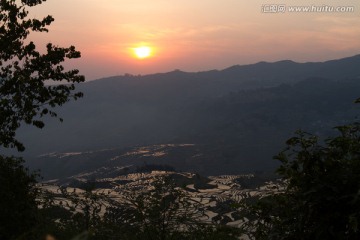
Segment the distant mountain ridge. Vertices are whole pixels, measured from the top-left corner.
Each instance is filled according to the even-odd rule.
[[[271,78],[280,81],[284,80],[288,83],[299,80],[312,77],[317,77],[333,79],[344,78],[353,78],[360,77],[360,70],[358,69],[360,65],[360,54],[336,60],[331,60],[323,62],[310,62],[300,63],[289,60],[285,60],[274,62],[264,62],[264,61],[253,64],[243,65],[236,65],[220,70],[213,70],[197,72],[185,72],[180,70],[176,70],[164,73],[160,73],[145,75],[132,75],[128,74],[123,76],[117,76],[95,80],[91,82],[113,80],[130,80],[142,79],[147,80],[170,80],[187,79],[198,80],[202,79],[207,80],[217,80],[221,79],[228,80],[234,80],[257,81]]]
[[[112,92],[133,98],[137,95],[152,97],[155,93],[158,97],[172,97],[180,95],[184,98],[205,98],[227,94],[230,92],[246,89],[253,89],[267,87],[274,87],[284,83],[291,84],[310,78],[324,78],[332,80],[336,80],[356,78],[360,78],[360,54],[355,56],[323,62],[316,62],[298,63],[288,60],[280,61],[272,63],[262,62],[246,65],[237,65],[221,70],[214,70],[199,72],[185,72],[178,70],[165,73],[159,73],[147,75],[127,75],[105,78],[89,82],[81,85],[80,89],[87,93],[91,93],[95,91],[108,91]]]

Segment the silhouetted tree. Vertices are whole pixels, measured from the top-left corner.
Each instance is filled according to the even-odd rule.
[[[128,189],[121,192],[122,198],[120,202],[110,205],[104,216],[104,222],[108,229],[108,234],[107,239],[146,239],[150,240],[181,239],[215,239],[219,240],[222,239],[238,239],[239,232],[233,228],[204,222],[208,217],[205,213],[205,207],[199,202],[190,196],[187,192],[176,186],[174,182],[168,177],[158,177],[148,186],[143,189]]]
[[[191,231],[196,228],[199,221],[199,217],[203,216],[201,209],[201,204],[189,198],[184,191],[176,187],[172,181],[168,178],[158,177],[152,184],[141,189],[133,189],[123,190],[121,194],[122,198],[120,205],[116,206],[110,207],[105,215],[105,220],[117,224],[123,225],[123,231],[128,232],[129,239],[176,239],[177,235]]]
[[[46,45],[46,53],[42,53],[36,50],[34,42],[28,40],[28,37],[31,32],[48,32],[47,28],[54,20],[50,15],[40,20],[28,18],[28,13],[26,6],[31,7],[42,3],[44,0],[23,0],[19,1],[11,0],[1,0],[0,3],[0,115],[0,146],[16,148],[20,151],[24,151],[24,145],[16,139],[16,131],[22,122],[41,128],[45,125],[41,118],[45,114],[56,118],[57,114],[51,108],[62,105],[72,98],[77,99],[83,95],[79,92],[74,93],[75,83],[84,82],[84,77],[78,74],[78,69],[67,71],[61,64],[65,59],[80,58],[80,52],[76,51],[74,46],[67,48],[62,48],[49,43]],[[68,84],[52,85],[46,85],[45,82],[49,80],[57,82],[65,81]]]
[[[360,123],[338,127],[340,135],[326,140],[324,144],[319,143],[318,137],[302,132],[298,132],[298,136],[292,138],[287,141],[288,148],[275,157],[281,162],[278,172],[284,181],[284,190],[268,196],[263,197],[247,205],[249,221],[245,225],[250,236],[256,239],[360,239],[360,197],[359,193],[360,185]]]
[[[95,240],[99,232],[102,228],[101,226],[102,222],[102,216],[101,211],[105,209],[107,204],[110,199],[103,193],[99,193],[95,192],[95,185],[91,182],[89,182],[84,185],[83,189],[69,189],[65,187],[59,187],[59,192],[60,202],[57,206],[63,208],[67,213],[57,216],[57,219],[52,219],[57,222],[58,232],[54,235],[58,235],[60,239],[67,239],[85,231],[92,234]]]
[[[35,173],[30,173],[23,165],[23,160],[19,158],[0,156],[0,233],[0,240],[16,239],[27,233],[31,232],[38,222],[38,208],[36,198],[38,195],[38,190],[36,187],[36,178],[39,176]]]
[[[40,4],[45,0],[0,0],[0,147],[15,148],[20,152],[25,149],[23,144],[16,139],[16,131],[22,123],[31,124],[39,128],[43,127],[44,123],[40,118],[46,115],[57,118],[57,114],[53,111],[54,107],[62,105],[71,99],[82,97],[82,93],[74,92],[76,84],[85,80],[76,69],[67,71],[61,64],[65,59],[80,58],[80,53],[73,47],[63,48],[47,43],[45,53],[38,52],[34,43],[28,39],[30,32],[48,32],[47,28],[54,20],[50,15],[40,20],[28,18],[28,12],[27,7],[32,7]],[[36,201],[37,191],[35,186],[37,174],[31,173],[23,166],[23,160],[11,157],[0,156],[0,176],[1,180],[0,195],[0,240],[19,238],[23,235],[25,239],[39,239],[29,235],[38,223],[38,209]],[[67,84],[60,84],[45,85],[48,80],[57,83],[63,81]]]

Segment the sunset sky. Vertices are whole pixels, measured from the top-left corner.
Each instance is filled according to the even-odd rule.
[[[79,69],[89,80],[128,73],[133,74],[144,74],[171,71],[175,69],[186,71],[201,71],[213,69],[222,69],[237,64],[248,64],[263,61],[274,61],[288,59],[301,62],[328,60],[360,54],[360,0],[328,0],[324,1],[294,0],[199,0],[195,1],[185,0],[48,0],[42,4],[30,9],[30,16],[39,18],[49,14],[55,18],[55,22],[51,25],[49,33],[33,34],[31,38],[40,47],[49,42],[62,46],[75,45],[82,53],[82,59],[66,63]],[[338,13],[321,12],[311,13],[296,13],[287,11],[283,13],[262,13],[262,7],[266,4],[285,4],[289,6],[327,5],[332,6],[355,6],[354,12]],[[140,46],[151,47],[152,56],[141,59],[135,58],[133,49]]]

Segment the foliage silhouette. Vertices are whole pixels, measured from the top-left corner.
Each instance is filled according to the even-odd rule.
[[[75,189],[69,189],[65,187],[60,187],[59,192],[60,202],[53,204],[61,208],[68,213],[58,216],[52,220],[57,222],[58,231],[53,235],[57,235],[60,239],[68,239],[81,233],[88,233],[95,236],[99,235],[98,231],[101,229],[102,218],[101,211],[105,209],[109,199],[105,194],[95,192],[95,185],[91,182],[87,182],[84,186],[84,190],[78,191]]]
[[[262,197],[245,205],[244,214],[250,219],[244,227],[252,238],[257,239],[360,239],[359,227],[360,219],[360,200],[359,196],[360,182],[360,123],[356,123],[335,128],[341,133],[337,136],[327,139],[324,144],[319,143],[319,139],[313,135],[299,131],[296,136],[287,141],[288,148],[274,158],[280,161],[281,165],[277,171],[284,180],[284,190],[271,195]]]
[[[36,199],[39,194],[36,184],[37,173],[30,173],[23,165],[24,161],[19,158],[0,156],[0,204],[1,208],[0,221],[0,240],[16,239],[29,232],[38,224],[38,207]]]
[[[71,99],[77,99],[84,95],[80,92],[74,92],[76,83],[84,82],[84,76],[79,75],[79,70],[67,70],[60,64],[67,59],[80,58],[80,52],[76,51],[75,47],[61,48],[50,43],[46,44],[46,52],[42,53],[36,50],[35,44],[28,38],[31,32],[48,32],[47,28],[54,20],[50,15],[40,20],[28,18],[28,12],[27,7],[32,7],[40,4],[45,0],[0,0],[0,147],[15,148],[19,151],[23,151],[25,147],[16,137],[16,131],[22,123],[31,124],[39,128],[45,127],[41,117],[46,115],[57,117],[54,107],[62,105]],[[39,230],[42,226],[44,209],[39,209],[37,199],[40,195],[39,190],[36,186],[38,174],[29,172],[23,165],[24,161],[20,158],[0,156],[0,178],[1,182],[0,193],[0,240],[15,239],[39,239]],[[45,81],[52,81],[56,83],[63,81],[67,84],[49,85]]]
[[[20,126],[22,122],[33,125],[39,128],[44,127],[44,123],[41,119],[42,116],[47,115],[54,117],[58,116],[51,108],[62,105],[71,99],[77,99],[83,95],[79,92],[74,92],[75,84],[85,81],[84,76],[79,75],[79,70],[67,70],[60,64],[66,59],[80,58],[80,52],[76,50],[74,46],[67,48],[58,47],[50,43],[46,44],[46,53],[42,53],[36,50],[34,42],[28,40],[30,32],[48,32],[47,28],[54,20],[50,15],[40,20],[28,18],[28,11],[25,7],[31,7],[42,3],[44,0],[24,0],[20,1],[10,0],[0,0],[0,68],[0,146],[15,148],[19,151],[23,151],[25,149],[23,144],[16,139],[16,131]],[[67,84],[53,85],[47,85],[44,83],[48,80],[58,82],[65,81]]]
[[[150,186],[151,190],[145,189],[130,189],[122,193],[123,199],[121,204],[124,211],[119,212],[117,208],[109,210],[105,216],[107,220],[113,219],[116,222],[121,222],[126,223],[128,228],[133,229],[137,239],[167,239],[174,238],[178,235],[194,231],[197,227],[199,223],[199,219],[204,214],[201,210],[201,204],[192,199],[183,191],[175,186],[175,185],[169,178],[157,178]]]

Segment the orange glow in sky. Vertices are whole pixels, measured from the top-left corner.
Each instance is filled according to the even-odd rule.
[[[70,67],[77,68],[86,76],[88,80],[127,73],[134,74],[145,74],[171,71],[175,69],[186,71],[201,71],[226,68],[238,64],[248,64],[264,61],[269,62],[288,59],[300,62],[330,60],[360,54],[360,0],[294,0],[290,1],[274,0],[270,4],[281,4],[301,6],[322,5],[341,6],[354,6],[354,12],[333,13],[327,12],[293,12],[271,13],[263,11],[270,9],[264,6],[270,2],[263,0],[228,0],[224,1],[214,0],[191,1],[187,0],[152,0],[108,0],[104,1],[92,0],[48,0],[42,4],[28,9],[31,17],[40,18],[49,14],[56,19],[49,29],[49,33],[34,34],[29,37],[38,46],[45,46],[49,42],[64,47],[74,45],[82,52],[82,58],[68,63]]]

